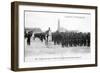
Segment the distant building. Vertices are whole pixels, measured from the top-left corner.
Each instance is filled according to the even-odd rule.
[[[25,28],[26,33],[30,31],[32,31],[34,33],[39,33],[43,31],[39,28]]]
[[[58,20],[58,26],[57,31],[60,32],[66,32],[68,30],[62,27],[60,27],[60,20]]]
[[[60,20],[58,20],[58,26],[57,31],[60,32]]]

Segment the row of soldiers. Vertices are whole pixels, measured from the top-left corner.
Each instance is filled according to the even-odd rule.
[[[72,47],[77,46],[88,46],[89,48],[90,44],[90,33],[88,32],[89,33],[75,32],[56,32],[52,34],[52,40],[54,43],[55,44],[61,44],[63,48],[64,47],[68,47],[69,46],[71,47],[74,46]]]

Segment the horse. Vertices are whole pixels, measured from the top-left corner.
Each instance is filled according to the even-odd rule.
[[[43,33],[34,33],[34,35],[33,39],[35,40],[35,38],[39,38],[43,43],[43,40],[46,40],[45,34],[46,36],[46,34],[42,32]]]

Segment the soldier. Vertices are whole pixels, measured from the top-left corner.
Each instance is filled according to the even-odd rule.
[[[27,35],[27,45],[30,45],[31,35],[32,37],[32,32],[30,30]]]
[[[46,39],[45,43],[47,46],[48,48],[48,42],[51,41],[52,41],[52,35],[50,27],[49,28],[46,32]]]

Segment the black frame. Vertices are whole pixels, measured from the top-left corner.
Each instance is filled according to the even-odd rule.
[[[44,3],[40,3],[26,2],[22,2],[14,1],[16,2],[12,2],[11,5],[11,70],[16,71],[20,71],[35,70],[43,70],[47,69],[45,70],[50,69],[54,69],[67,68],[71,68],[84,67],[88,67],[97,66],[97,7],[95,6],[89,6],[75,5],[61,4],[56,4]],[[18,35],[19,31],[18,33],[19,26],[18,21],[19,23],[18,19],[19,15],[18,14],[18,6],[20,5],[32,5],[30,6],[34,5],[39,6],[44,6],[57,7],[61,7],[65,8],[63,7],[75,8],[90,9],[95,9],[95,37],[96,35],[95,40],[95,64],[91,64],[77,65],[73,65],[67,66],[69,65],[59,66],[46,67],[42,67],[30,68],[18,68],[19,63],[18,62],[18,58],[19,60],[18,55],[18,45],[19,47],[18,42],[19,41],[18,38],[19,40]]]

